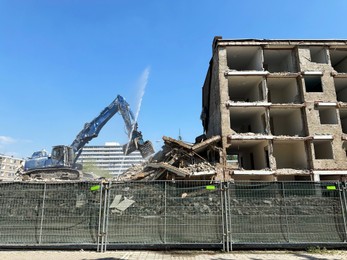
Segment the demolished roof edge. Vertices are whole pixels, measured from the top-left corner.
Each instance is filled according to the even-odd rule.
[[[223,39],[223,38],[219,36],[214,38],[214,41],[218,42],[237,41],[256,41],[265,42],[290,41],[297,42],[306,41],[304,42],[313,41],[322,42],[326,41],[329,42],[334,41],[343,42],[347,42],[347,38],[345,39],[304,39],[300,38],[296,39],[273,39],[269,39],[251,38],[234,38]]]
[[[234,45],[236,43],[247,43],[257,45],[264,45],[269,44],[271,45],[276,43],[280,44],[286,43],[286,44],[295,46],[302,45],[306,45],[309,43],[316,45],[326,45],[330,46],[339,45],[347,45],[347,39],[250,39],[252,38],[246,39],[222,39],[222,37],[215,37],[213,41],[212,48],[214,54],[214,51],[217,47],[222,46]]]

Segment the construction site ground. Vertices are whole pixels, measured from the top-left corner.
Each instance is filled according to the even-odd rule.
[[[234,251],[229,253],[225,253],[218,251],[108,251],[103,253],[99,253],[94,251],[47,251],[35,250],[31,251],[25,250],[12,250],[8,251],[0,251],[0,259],[5,260],[22,260],[26,259],[37,260],[45,260],[49,259],[60,260],[119,260],[123,259],[154,260],[165,260],[169,259],[186,260],[203,260],[207,259],[216,260],[225,260],[229,259],[240,260],[248,259],[257,260],[329,260],[338,260],[347,259],[347,251],[335,250],[317,250],[316,252],[302,251]]]

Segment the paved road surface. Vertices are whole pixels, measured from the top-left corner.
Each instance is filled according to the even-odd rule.
[[[104,253],[98,253],[94,251],[40,251],[42,250],[35,251],[19,250],[17,251],[12,250],[8,251],[0,251],[0,259],[3,260],[56,260],[126,260],[167,260],[171,259],[178,260],[249,260],[329,260],[343,260],[347,259],[347,251],[328,251],[320,253],[310,253],[303,251],[293,251],[289,252],[279,251],[241,251],[229,253],[225,253],[210,251],[108,251]]]

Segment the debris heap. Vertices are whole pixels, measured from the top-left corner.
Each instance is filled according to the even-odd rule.
[[[189,144],[185,142],[164,136],[163,138],[164,144],[161,151],[157,153],[147,162],[141,165],[137,165],[130,168],[118,177],[117,180],[156,180],[179,179],[213,179],[218,171],[218,167],[216,166],[221,150],[217,145],[221,138],[220,136],[214,136],[210,138],[194,144]]]

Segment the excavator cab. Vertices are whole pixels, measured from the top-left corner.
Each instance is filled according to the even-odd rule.
[[[45,151],[44,157],[35,157],[28,160],[25,165],[23,176],[24,180],[29,178],[38,179],[52,179],[71,180],[75,180],[79,179],[80,175],[80,171],[76,167],[74,163],[74,159],[75,155],[73,149],[69,146],[60,145],[52,147],[52,151],[49,157]]]
[[[54,166],[72,166],[74,162],[74,158],[75,156],[73,150],[70,146],[60,145],[56,146],[55,145],[52,149],[51,158],[53,167]]]

